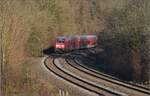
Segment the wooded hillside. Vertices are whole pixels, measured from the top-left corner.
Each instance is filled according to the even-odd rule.
[[[149,52],[150,25],[150,0],[0,0],[0,40],[1,54],[0,52],[1,65],[2,87],[4,91],[8,94],[12,90],[19,90],[24,85],[28,85],[29,83],[28,81],[37,80],[31,73],[28,65],[33,62],[28,58],[35,58],[43,56],[43,50],[54,45],[54,41],[56,36],[64,35],[95,34],[99,35],[99,44],[105,51],[105,60],[109,63],[113,64],[112,72],[121,72],[118,74],[127,76],[129,74],[131,74],[131,80],[136,82],[143,83],[147,85],[149,81],[150,70],[149,65]],[[123,68],[127,69],[129,72],[126,74],[126,71],[122,71]],[[31,87],[31,90],[26,90],[30,93],[33,87]],[[14,81],[20,81],[15,84],[14,85]],[[30,81],[30,87],[33,85]],[[25,74],[23,78],[21,74]],[[94,58],[100,58],[99,56]]]

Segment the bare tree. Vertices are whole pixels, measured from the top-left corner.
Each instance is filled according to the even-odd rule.
[[[8,72],[11,72],[11,70],[9,70],[9,67],[12,66],[12,63],[18,63],[21,57],[22,59],[21,55],[18,55],[20,51],[18,50],[23,50],[22,47],[26,39],[26,33],[23,28],[24,26],[24,25],[20,17],[15,14],[17,14],[16,9],[14,4],[16,4],[17,0],[12,1],[10,0],[0,0],[1,2],[1,8],[0,12],[1,16],[1,31],[0,29],[1,35],[1,44],[0,42],[1,46],[1,82],[2,94],[5,96],[7,94],[6,90],[8,83],[7,85],[8,77]]]

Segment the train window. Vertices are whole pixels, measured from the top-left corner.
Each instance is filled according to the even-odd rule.
[[[61,40],[57,39],[57,43],[61,42],[59,41]]]
[[[57,42],[58,43],[64,43],[65,40],[63,38],[62,40],[58,39]]]
[[[64,43],[65,39],[62,39],[61,42]]]

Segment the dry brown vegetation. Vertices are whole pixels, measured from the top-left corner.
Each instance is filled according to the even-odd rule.
[[[149,17],[150,15],[148,10],[150,9],[150,2],[147,0],[139,0],[137,3],[137,0],[130,0],[123,8],[119,9],[114,9],[107,18],[106,21],[108,21],[105,31],[110,37],[108,38],[112,41],[108,42],[111,44],[108,46],[104,44],[108,44],[104,41],[103,43],[106,49],[107,46],[107,52],[106,50],[107,58],[108,62],[114,64],[114,70],[120,72],[120,76],[121,75],[128,77],[131,77],[132,79],[133,80],[137,82],[143,82],[148,83],[149,77],[149,38],[150,34],[149,36],[150,29],[149,31],[150,24],[149,21],[150,21]],[[122,70],[127,70],[123,72]]]
[[[133,80],[141,82],[148,80],[148,64],[149,60],[148,58],[149,44],[148,46],[149,26],[147,17],[150,14],[148,10],[149,2],[148,0],[0,0],[0,36],[0,43],[1,51],[0,55],[1,63],[2,90],[6,93],[4,96],[13,96],[8,92],[16,92],[23,93],[22,90],[28,91],[28,95],[33,91],[35,86],[42,86],[30,81],[35,80],[35,82],[40,82],[28,68],[31,62],[30,60],[28,61],[27,59],[33,56],[43,56],[43,49],[53,45],[56,36],[61,35],[87,34],[96,34],[100,32],[106,33],[104,34],[100,34],[100,44],[106,51],[106,60],[114,64],[113,66],[117,66],[115,71],[121,68],[119,64],[122,64],[122,66],[127,66],[127,64],[132,67],[133,73]],[[35,89],[37,93],[40,92],[37,96],[44,93],[38,91],[38,89]],[[44,91],[48,90],[47,87]],[[127,42],[130,42],[129,46]],[[23,89],[23,85],[26,85]],[[27,86],[33,86],[29,88]],[[28,72],[30,75],[27,76]],[[13,83],[17,80],[18,82]],[[44,87],[38,87],[43,88]]]

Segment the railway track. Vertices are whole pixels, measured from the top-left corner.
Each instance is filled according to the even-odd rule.
[[[136,85],[131,83],[125,82],[121,80],[105,74],[97,71],[88,67],[87,67],[79,62],[78,59],[79,55],[73,55],[73,57],[70,53],[68,54],[63,54],[60,56],[66,59],[62,59],[66,62],[66,65],[68,65],[72,67],[77,70],[78,70],[79,73],[78,76],[81,72],[87,74],[100,80],[105,80],[105,81],[116,85],[122,87],[127,88],[132,93],[137,92],[137,94],[135,95],[136,94],[130,96],[148,96],[150,95],[150,89],[146,88],[145,87]],[[66,67],[64,71],[64,68],[61,66],[56,64],[56,60],[57,56],[59,59],[60,55],[61,54],[53,54],[52,57],[54,57],[52,61],[52,63],[53,67],[49,66],[50,65],[46,63],[46,60],[44,61],[45,63],[44,63],[47,68],[55,74],[69,82],[74,84],[82,88],[100,95],[101,96],[106,95],[104,96],[108,96],[115,95],[113,96],[120,95],[118,96],[124,95],[126,95],[129,94],[123,91],[117,91],[111,90],[111,89],[106,87],[106,88],[102,86],[97,86],[97,85],[90,82],[84,79],[77,76],[73,74],[71,74],[72,69],[71,71],[67,71],[67,69]],[[66,56],[70,55],[68,56],[72,58],[66,58]],[[114,89],[113,87],[112,89]],[[121,89],[120,87],[119,89]]]
[[[140,86],[125,82],[123,82],[123,81],[116,78],[114,78],[105,74],[101,73],[89,68],[84,65],[81,64],[76,61],[75,57],[73,57],[72,60],[73,62],[68,61],[71,59],[66,59],[66,61],[67,63],[65,64],[68,64],[76,69],[77,69],[82,72],[86,74],[88,74],[100,80],[100,79],[103,80],[104,80],[113,84],[114,85],[115,83],[115,85],[123,87],[125,90],[125,88],[129,90],[130,89],[132,94],[132,92],[136,92],[138,95],[139,96],[149,96],[150,94],[150,90],[147,88]]]
[[[48,69],[56,75],[64,79],[69,82],[74,84],[78,86],[91,92],[93,92],[97,94],[99,95],[97,96],[125,96],[126,94],[116,91],[111,90],[106,88],[103,88],[103,87],[93,83],[89,81],[84,79],[84,78],[79,77],[64,69],[60,63],[59,65],[58,59],[54,57],[55,58],[51,58],[52,60],[53,61],[49,61],[49,58],[51,57],[49,57],[45,59],[44,64],[47,68]]]
[[[77,62],[75,63],[79,65],[79,66],[84,68],[92,72],[98,74],[96,75],[101,75],[109,78],[120,82],[122,83],[122,82],[126,84],[128,84],[127,87],[131,86],[135,87],[135,89],[138,88],[140,88],[139,91],[141,90],[141,92],[148,93],[150,94],[150,89],[146,87],[135,84],[127,82],[128,81],[124,81],[114,77],[108,75],[95,70],[88,67],[84,65],[79,63],[77,59],[76,61],[74,58],[74,62]],[[128,86],[128,85],[129,85],[130,86]],[[143,91],[142,92],[142,90],[143,90]]]
[[[88,70],[96,74],[104,76],[117,81],[122,82],[129,85],[134,86],[138,88],[140,88],[149,92],[150,94],[149,90],[150,92],[150,88],[142,86],[143,85],[139,85],[125,81],[114,77],[103,73],[95,70],[84,65],[85,64],[79,63],[80,59],[77,58],[82,55],[80,54],[75,54],[78,56],[74,57],[74,59],[73,59],[75,63],[81,67],[83,67],[83,68]]]

